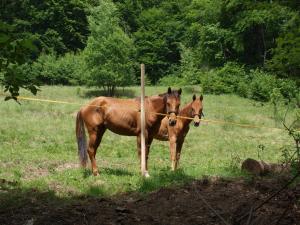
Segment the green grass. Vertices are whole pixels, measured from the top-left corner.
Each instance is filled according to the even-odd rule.
[[[282,160],[280,148],[288,143],[292,143],[286,132],[281,130],[254,128],[250,129],[226,124],[216,124],[203,122],[198,129],[192,126],[183,147],[179,170],[174,173],[170,172],[170,165],[168,143],[164,142],[154,141],[151,148],[149,163],[150,179],[145,180],[140,177],[138,160],[136,150],[136,137],[119,136],[108,131],[104,136],[100,148],[97,153],[97,163],[101,175],[97,177],[91,176],[90,167],[87,171],[79,168],[75,135],[75,114],[81,106],[22,101],[20,106],[13,101],[0,102],[0,178],[4,180],[0,197],[7,199],[12,199],[24,191],[52,192],[53,196],[66,198],[74,196],[108,196],[130,191],[148,192],[163,186],[174,184],[180,184],[192,179],[199,178],[206,175],[229,177],[242,176],[239,168],[241,160],[249,157],[258,158],[258,153],[261,159],[273,162]],[[275,126],[271,106],[232,95],[204,95],[204,107],[205,119],[211,119],[273,127]],[[38,93],[37,98],[53,99],[83,104],[102,92],[79,87],[46,86]],[[139,87],[134,87],[118,91],[119,97],[131,97],[139,94]],[[150,95],[165,92],[167,87],[146,87],[146,94]],[[183,89],[182,105],[190,101],[192,97],[191,88],[187,87]],[[258,145],[264,145],[264,151],[259,150]],[[22,95],[30,96],[29,92],[23,92]]]

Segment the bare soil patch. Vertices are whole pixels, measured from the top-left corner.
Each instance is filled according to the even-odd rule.
[[[207,202],[214,210],[230,224],[238,225],[245,224],[265,225],[274,224],[289,225],[300,224],[300,206],[299,202],[300,192],[300,185],[295,185],[286,189],[256,211],[251,213],[251,223],[248,223],[248,216],[241,220],[239,218],[250,211],[251,207],[258,205],[283,186],[287,179],[276,180],[263,178],[263,179],[247,181],[243,179],[228,180],[220,179],[204,179],[192,182],[180,187],[161,188],[160,190],[144,195],[133,193],[107,198],[101,198],[83,197],[76,199],[70,203],[66,203],[66,200],[58,199],[56,201],[48,202],[43,200],[44,193],[35,198],[35,201],[27,201],[20,207],[12,206],[0,209],[0,224],[36,224],[51,225],[58,224],[62,225],[75,224],[113,224],[184,224],[200,224],[213,225],[224,224],[220,219],[203,201]]]

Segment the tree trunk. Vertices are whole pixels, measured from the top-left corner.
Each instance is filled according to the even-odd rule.
[[[262,62],[263,67],[264,67],[266,59],[267,53],[265,40],[264,27],[262,24],[260,28],[262,43],[262,49],[263,63]]]

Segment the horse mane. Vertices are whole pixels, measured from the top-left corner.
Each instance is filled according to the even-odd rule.
[[[171,93],[165,92],[167,93],[160,94],[157,96],[163,97],[172,96],[176,97],[180,97],[180,93],[179,95],[178,90],[172,90]]]

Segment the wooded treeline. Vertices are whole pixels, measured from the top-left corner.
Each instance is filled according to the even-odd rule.
[[[136,84],[139,74],[139,63],[146,63],[148,81],[154,84],[159,82],[163,84],[201,84],[206,92],[217,93],[236,93],[247,97],[263,95],[262,100],[270,100],[270,92],[278,92],[287,98],[287,90],[293,90],[293,96],[297,95],[299,84],[300,60],[300,3],[296,0],[263,0],[259,1],[247,0],[121,0],[56,0],[48,1],[26,0],[15,1],[3,0],[1,4],[0,26],[1,68],[0,78],[3,86],[16,95],[20,86],[35,91],[35,84],[84,84],[105,87],[112,93],[115,87]],[[246,88],[252,82],[251,91]]]

